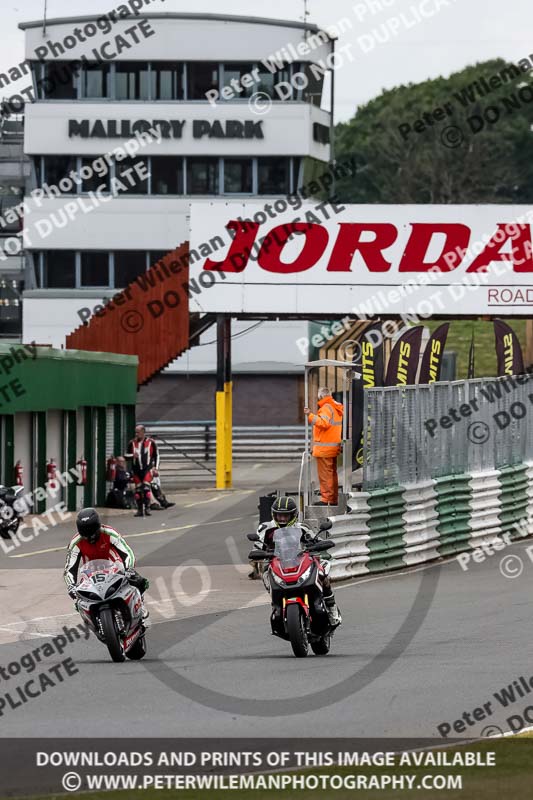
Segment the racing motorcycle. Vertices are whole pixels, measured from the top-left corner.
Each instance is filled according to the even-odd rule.
[[[109,560],[92,560],[83,565],[80,570],[76,590],[78,610],[83,620],[95,634],[98,639],[107,646],[110,656],[114,662],[124,662],[126,657],[132,660],[141,660],[146,653],[145,629],[142,617],[143,604],[141,595],[138,589],[130,584],[127,572],[121,562]]]
[[[24,491],[24,487],[20,485],[12,487],[6,487],[0,484],[0,537],[8,539],[17,532],[22,520],[22,515],[17,500]]]
[[[269,561],[268,567],[263,574],[263,582],[272,599],[272,609],[271,622],[272,634],[290,642],[295,656],[300,658],[308,655],[309,645],[315,655],[327,655],[330,649],[332,636],[336,626],[331,625],[323,597],[322,582],[325,572],[318,555],[334,547],[334,541],[319,539],[321,532],[329,530],[333,524],[327,519],[320,524],[319,534],[304,545],[300,542],[304,530],[297,526],[282,528],[274,533],[274,551],[254,549],[249,555],[250,561]],[[262,541],[256,532],[246,535],[250,541],[258,542]]]

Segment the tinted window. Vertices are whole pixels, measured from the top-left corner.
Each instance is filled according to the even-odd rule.
[[[67,178],[71,171],[76,171],[77,165],[77,161],[76,157],[68,156],[46,156],[44,159],[44,181],[50,186],[56,186],[65,194],[59,185],[62,178]],[[71,180],[72,187],[68,193],[76,193],[77,189],[77,184]]]
[[[44,288],[75,288],[76,284],[76,276],[75,251],[54,251],[44,253]]]
[[[242,86],[242,77],[251,73],[254,68],[254,64],[249,63],[237,64],[225,64],[223,72],[224,78],[224,85],[232,89],[235,93],[234,97],[250,98],[258,89],[253,84],[249,87]],[[232,87],[231,80],[239,83]]]
[[[122,62],[116,64],[116,98],[119,100],[149,100],[149,72],[147,64]]]
[[[178,156],[156,156],[151,158],[152,194],[165,195],[171,194],[172,195],[183,194],[183,159]]]
[[[110,98],[110,64],[104,64],[103,65],[97,64],[93,65],[89,64],[84,66],[83,75],[83,97],[88,98]]]
[[[154,62],[152,65],[152,98],[159,100],[174,100],[183,99],[183,64],[171,62]]]
[[[120,288],[124,288],[134,281],[136,277],[146,271],[146,255],[145,251],[117,251],[114,256],[115,270],[115,287]]]
[[[107,162],[102,158],[95,156],[90,158],[82,158],[82,167],[90,168],[93,173],[91,177],[86,178],[82,177],[82,192],[96,191],[102,187],[102,191],[110,192],[110,172],[111,168]]]
[[[224,193],[253,193],[253,161],[250,159],[230,159],[226,158],[224,161]]]
[[[73,62],[50,61],[44,64],[44,79],[38,82],[41,89],[41,96],[45,99],[77,99],[76,82],[76,76],[81,68]]]
[[[119,194],[148,194],[148,179],[140,179],[136,172],[130,170],[137,165],[145,164],[145,173],[149,171],[148,165],[147,161],[141,158],[127,158],[116,162],[116,175],[122,182],[125,188],[121,189],[120,186],[117,190]]]
[[[211,89],[219,89],[218,68],[218,63],[198,63],[192,62],[187,65],[188,77],[187,85],[188,87],[188,98],[193,100],[206,99],[206,93]]]
[[[85,252],[81,254],[81,285],[85,287],[109,287],[109,256],[107,252],[96,252]]]
[[[277,158],[260,158],[258,161],[258,193],[267,195],[272,194],[288,194],[290,190],[290,163],[289,159]]]
[[[188,159],[187,178],[187,194],[218,194],[218,159],[214,158],[210,159],[208,158],[198,159]]]

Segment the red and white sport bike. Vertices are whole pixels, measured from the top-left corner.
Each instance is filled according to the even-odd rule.
[[[320,532],[331,528],[331,521],[322,521],[318,536],[306,543],[302,543],[303,530],[297,526],[282,528],[274,534],[274,551],[254,549],[249,555],[251,561],[269,560],[269,565],[263,576],[264,583],[272,598],[271,628],[273,634],[291,642],[295,657],[306,657],[310,646],[315,655],[325,655],[330,651],[331,637],[335,629],[330,623],[323,595],[323,581],[326,576],[325,568],[317,555],[336,546],[332,540],[319,540]],[[258,534],[248,534],[248,540],[256,542],[260,541]]]
[[[127,657],[133,660],[141,660],[146,653],[145,632],[142,613],[143,609],[142,597],[138,589],[129,583],[128,574],[121,562],[102,559],[89,561],[81,567],[76,588],[78,610],[83,620],[93,631],[99,640],[106,645],[114,662],[123,662]]]

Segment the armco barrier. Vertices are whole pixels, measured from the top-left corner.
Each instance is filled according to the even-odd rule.
[[[463,475],[446,476],[416,484],[390,487],[352,494],[350,499],[351,513],[330,518],[334,524],[330,533],[337,544],[333,551],[332,578],[338,580],[426,563],[476,548],[483,544],[504,544],[502,537],[506,533],[511,540],[533,535],[533,461],[508,467]]]

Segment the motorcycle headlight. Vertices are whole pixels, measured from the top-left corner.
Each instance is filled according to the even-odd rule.
[[[77,592],[79,596],[83,598],[84,599],[95,601],[100,601],[101,597],[97,594],[90,591],[82,590],[78,590]]]
[[[285,581],[273,572],[271,572],[272,578],[277,585],[282,586],[285,584]]]
[[[300,577],[298,580],[298,584],[300,584],[306,581],[309,577],[312,571],[314,565],[310,565],[304,572]]]
[[[113,594],[119,590],[123,582],[123,578],[121,577],[114,581],[111,585],[106,592],[105,598],[107,599],[113,595]]]

